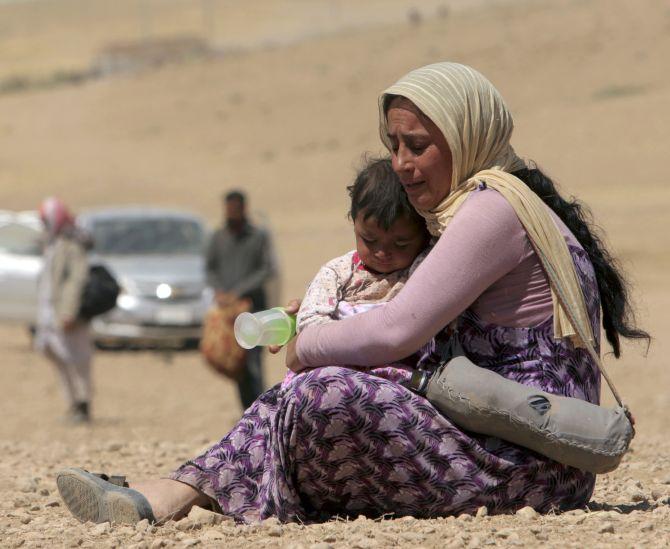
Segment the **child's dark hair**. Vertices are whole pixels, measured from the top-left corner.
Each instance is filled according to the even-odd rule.
[[[392,167],[390,158],[364,158],[364,166],[359,172],[353,184],[347,187],[351,200],[349,215],[353,222],[359,214],[363,214],[363,219],[374,218],[382,229],[386,231],[392,226],[394,222],[403,217],[421,227],[425,228],[425,222],[411,205],[399,180]]]

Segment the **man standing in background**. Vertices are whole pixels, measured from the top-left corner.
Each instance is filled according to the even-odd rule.
[[[274,272],[274,259],[269,236],[266,231],[249,223],[246,214],[246,197],[241,191],[229,191],[223,198],[224,225],[214,232],[209,243],[206,259],[207,284],[215,290],[216,302],[223,307],[229,306],[237,299],[249,299],[252,312],[267,309],[264,285]],[[238,383],[239,394],[243,408],[248,408],[263,391],[262,362],[262,349],[258,347],[248,351],[244,371]]]

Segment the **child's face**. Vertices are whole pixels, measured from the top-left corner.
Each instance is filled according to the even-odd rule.
[[[425,246],[427,239],[425,230],[405,217],[397,219],[387,231],[379,226],[376,219],[372,217],[364,219],[364,213],[359,213],[354,221],[354,228],[356,239],[356,247],[361,260],[365,266],[380,273],[389,273],[409,267],[417,256]]]

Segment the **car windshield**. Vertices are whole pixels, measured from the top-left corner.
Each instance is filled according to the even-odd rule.
[[[92,227],[92,233],[95,251],[100,254],[121,255],[173,254],[202,254],[205,236],[202,226],[196,221],[172,217],[155,218],[117,217],[105,219],[95,220]]]
[[[37,256],[41,255],[41,233],[34,229],[18,223],[9,223],[0,226],[0,252],[18,255],[33,256]]]

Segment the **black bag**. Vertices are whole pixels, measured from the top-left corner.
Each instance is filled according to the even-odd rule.
[[[102,265],[93,265],[89,267],[88,278],[82,292],[81,303],[79,311],[79,317],[87,320],[107,312],[115,307],[117,298],[120,292],[120,287],[115,279],[106,267]]]

